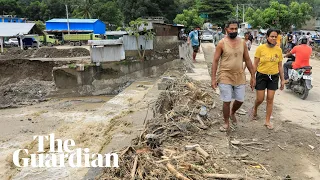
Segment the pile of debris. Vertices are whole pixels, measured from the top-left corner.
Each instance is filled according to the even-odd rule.
[[[0,59],[6,60],[9,59],[20,59],[29,58],[35,53],[36,49],[21,50],[19,47],[14,47],[6,49],[2,55],[0,55]]]
[[[90,56],[90,52],[88,49],[82,48],[74,48],[66,49],[48,48],[41,48],[35,53],[34,57],[49,58],[62,58],[73,57],[77,57]]]
[[[55,90],[55,86],[53,82],[51,81],[43,81],[31,79],[25,79],[15,83],[8,84],[0,87],[0,109],[9,108],[14,108],[27,105],[30,105],[41,102],[46,101],[48,96],[50,92]]]
[[[255,145],[259,144],[258,142],[242,141],[232,141],[224,135],[219,136],[217,131],[222,114],[222,111],[216,107],[222,107],[218,98],[219,95],[210,88],[210,83],[205,83],[193,82],[184,75],[182,78],[172,81],[166,91],[162,92],[157,101],[154,108],[154,118],[145,123],[145,129],[135,141],[133,146],[127,148],[119,152],[119,156],[120,168],[106,168],[98,179],[176,179],[187,180],[196,179],[200,180],[217,178],[218,179],[267,179],[272,175],[260,164],[255,162],[250,159],[248,154],[241,154],[229,155],[230,147]]]
[[[19,48],[8,48],[3,55],[0,56],[0,59],[6,60],[13,59],[17,59],[36,58],[62,58],[77,57],[90,56],[90,52],[88,49],[84,48],[75,48],[63,49],[59,49],[52,47],[45,47],[38,49],[34,49],[22,50]]]

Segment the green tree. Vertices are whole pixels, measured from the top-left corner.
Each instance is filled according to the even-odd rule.
[[[93,10],[93,0],[80,0],[76,3],[78,4],[75,9],[72,13],[74,17],[79,18],[90,19],[92,18]]]
[[[119,8],[117,3],[115,1],[111,1],[103,2],[105,1],[101,1],[96,3],[93,5],[94,12],[93,10],[93,17],[96,18],[97,18],[105,22],[105,23],[117,26],[121,26],[122,25],[123,17],[122,13]]]
[[[11,15],[15,15],[19,16],[23,15],[23,10],[18,4],[16,0],[0,0],[0,14]]]
[[[64,0],[43,0],[41,4],[41,10],[42,20],[48,20],[54,18],[66,18],[65,4],[66,4]]]
[[[232,13],[234,10],[230,0],[203,0],[202,2],[201,0],[201,4],[200,8],[199,13],[203,13],[208,14],[208,20],[210,20],[212,24],[213,23],[218,25],[223,26],[228,19],[232,16]]]
[[[270,28],[274,28],[281,29],[286,31],[290,30],[291,26],[293,25],[300,29],[304,25],[307,20],[310,20],[312,12],[312,8],[309,4],[305,3],[300,4],[296,2],[292,2],[289,6],[288,6],[275,1],[271,2],[269,7],[263,10],[259,9],[255,11],[253,9],[249,8],[246,13],[247,18],[249,23],[254,27]]]
[[[124,16],[124,23],[128,23],[132,20],[136,19],[140,17],[155,16],[161,16],[165,17],[168,22],[171,22],[178,12],[179,8],[178,9],[179,4],[177,2],[170,0],[129,0],[131,1],[125,0],[117,0],[118,3]]]
[[[141,50],[139,46],[139,37],[140,37],[142,33],[144,35],[142,35],[146,41],[145,40],[145,45],[146,47],[146,42],[154,38],[154,32],[151,30],[147,30],[146,27],[148,26],[148,22],[142,20],[142,18],[139,18],[135,20],[130,22],[128,28],[126,28],[126,32],[127,31],[129,35],[134,36],[136,40],[137,49],[139,56],[140,60],[142,60],[143,62],[145,55],[145,51],[146,49]]]
[[[188,29],[192,29],[196,26],[202,26],[203,22],[204,24],[204,19],[200,17],[196,9],[192,9],[190,10],[184,10],[182,14],[178,14],[174,20],[174,23],[181,24],[182,24],[186,27],[188,27]]]
[[[42,31],[46,30],[45,29],[45,24],[41,21],[39,20],[35,22],[37,27]]]
[[[42,7],[42,3],[38,1],[33,1],[35,2],[31,2],[31,4],[25,8],[25,13],[24,13],[26,17],[28,17],[29,20],[43,20],[43,17],[41,11]]]

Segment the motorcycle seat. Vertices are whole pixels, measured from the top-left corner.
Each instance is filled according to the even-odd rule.
[[[302,67],[297,69],[300,69],[311,70],[313,68],[310,66],[306,66]]]

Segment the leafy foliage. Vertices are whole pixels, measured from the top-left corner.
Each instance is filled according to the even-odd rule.
[[[309,4],[305,3],[301,3],[293,2],[288,6],[284,4],[280,4],[279,2],[274,1],[271,2],[269,7],[263,10],[259,9],[254,10],[251,8],[247,9],[246,16],[248,21],[253,27],[257,27],[261,26],[263,28],[274,28],[281,29],[286,31],[290,29],[291,25],[295,25],[297,28],[301,28],[304,23],[311,18],[312,8]]]
[[[202,0],[201,3],[199,12],[208,14],[208,18],[212,23],[217,24],[221,26],[230,18],[231,18],[231,15],[234,10],[230,0]]]
[[[204,24],[204,19],[199,16],[197,11],[196,9],[193,9],[189,10],[184,10],[182,14],[178,14],[174,20],[174,23],[181,24],[182,24],[190,29],[192,29],[196,26],[202,26],[203,22]]]
[[[222,25],[229,17],[235,17],[237,3],[239,6],[239,17],[241,20],[242,10],[242,4],[246,4],[244,8],[248,18],[250,14],[255,16],[250,19],[258,23],[262,22],[267,23],[262,26],[268,25],[273,26],[273,21],[275,21],[274,12],[280,8],[283,13],[279,21],[283,27],[287,27],[293,21],[287,21],[287,17],[293,15],[297,17],[294,19],[298,21],[297,26],[300,26],[301,21],[300,17],[305,17],[304,12],[307,7],[309,14],[316,17],[320,17],[320,0],[234,0],[0,0],[0,13],[6,15],[16,15],[19,17],[25,17],[32,21],[40,20],[44,22],[53,18],[66,18],[66,10],[65,5],[68,5],[69,18],[99,18],[107,24],[107,27],[118,27],[140,17],[155,16],[164,16],[167,23],[172,23],[173,21],[192,26],[197,25],[202,21],[197,17],[201,14],[208,14],[208,21],[214,24]],[[262,18],[259,13],[255,13],[259,8],[261,13],[267,13],[267,21]],[[281,7],[271,7],[270,2],[274,3],[279,2]],[[312,9],[302,4],[306,2],[312,6]],[[187,18],[195,18],[195,20],[191,20]],[[195,13],[194,15],[190,15],[190,12]],[[281,5],[287,6],[287,8]]]
[[[142,18],[139,18],[135,20],[130,22],[128,28],[126,28],[126,32],[127,31],[129,35],[134,36],[135,36],[137,48],[138,53],[141,60],[144,60],[145,54],[145,49],[141,50],[139,46],[139,37],[140,37],[142,33],[143,38],[144,36],[145,42],[146,42],[154,38],[154,32],[151,30],[147,30],[148,22],[142,20]],[[146,44],[145,45],[146,47]],[[141,52],[142,51],[144,52]]]

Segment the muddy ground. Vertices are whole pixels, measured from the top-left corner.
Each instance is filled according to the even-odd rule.
[[[35,58],[60,58],[77,57],[90,56],[90,52],[88,49],[84,48],[74,48],[62,49],[58,49],[54,47],[42,47],[38,49],[34,49],[22,50],[20,48],[16,47],[11,47],[13,48],[7,48],[4,54],[0,55],[0,60],[20,59]]]
[[[71,62],[65,61],[32,61],[23,59],[17,60],[0,60],[0,108],[17,107],[26,105],[30,105],[39,102],[44,101],[49,96],[51,92],[56,90],[53,80],[52,73],[53,68],[65,65]]]
[[[277,96],[272,121],[275,127],[274,131],[264,128],[265,102],[261,105],[258,113],[260,117],[256,123],[249,120],[247,111],[252,107],[255,95],[248,87],[245,103],[237,117],[239,121],[238,128],[228,133],[220,132],[219,128],[222,124],[222,108],[218,95],[210,89],[210,82],[197,82],[182,78],[176,81],[174,86],[159,97],[156,107],[162,107],[147,124],[145,131],[134,143],[133,147],[119,151],[122,155],[121,159],[123,163],[120,165],[121,169],[106,169],[104,174],[97,176],[97,179],[130,179],[132,170],[136,179],[213,179],[208,176],[225,176],[232,175],[239,179],[288,179],[301,180],[310,179],[317,180],[320,176],[320,138],[315,127],[311,128],[299,126],[296,119],[284,117],[282,112],[285,106],[279,106],[280,91]],[[209,155],[208,159],[195,151],[185,150],[185,145],[199,144]],[[206,60],[210,68],[210,63],[214,49],[213,44],[203,44],[202,48],[205,54]],[[199,121],[197,117],[203,104],[208,108],[208,116]],[[292,112],[299,114],[300,110],[288,109]],[[195,88],[190,89],[190,82]],[[133,169],[134,162],[138,165]],[[306,123],[314,121],[309,119]],[[297,99],[292,102],[303,100]],[[310,105],[312,102],[305,101]]]
[[[142,119],[145,115],[144,111],[148,106],[149,101],[154,101],[156,95],[158,90],[155,84],[158,80],[157,76],[151,78],[147,77],[141,78],[136,81],[115,97],[97,96],[87,97],[59,98],[55,97],[48,99],[44,102],[35,103],[34,105],[20,106],[13,108],[0,109],[0,123],[4,125],[0,129],[0,140],[1,144],[0,149],[0,179],[31,179],[52,179],[53,176],[57,179],[82,179],[86,174],[89,168],[73,168],[69,167],[65,168],[18,168],[12,165],[12,152],[20,148],[28,148],[31,152],[35,151],[37,144],[31,139],[35,135],[47,135],[54,132],[58,138],[75,140],[78,148],[89,148],[90,152],[103,153],[109,148],[113,149],[120,146],[127,146],[130,142],[132,138],[131,136],[137,133],[137,129],[141,129]],[[127,119],[135,122],[127,122],[121,119],[124,115],[129,117]],[[25,96],[32,94],[33,90],[23,87],[30,93],[25,92]],[[15,82],[8,77],[11,83],[7,83],[8,86]],[[172,68],[176,68],[179,66],[174,64]],[[17,85],[23,85],[18,80]],[[130,118],[130,115],[134,115],[134,119]],[[45,73],[42,78],[46,78]],[[37,83],[35,79],[32,83]],[[25,64],[27,68],[29,64]],[[110,143],[111,147],[107,147]],[[4,79],[3,83],[7,82]],[[152,89],[153,92],[149,93]]]

